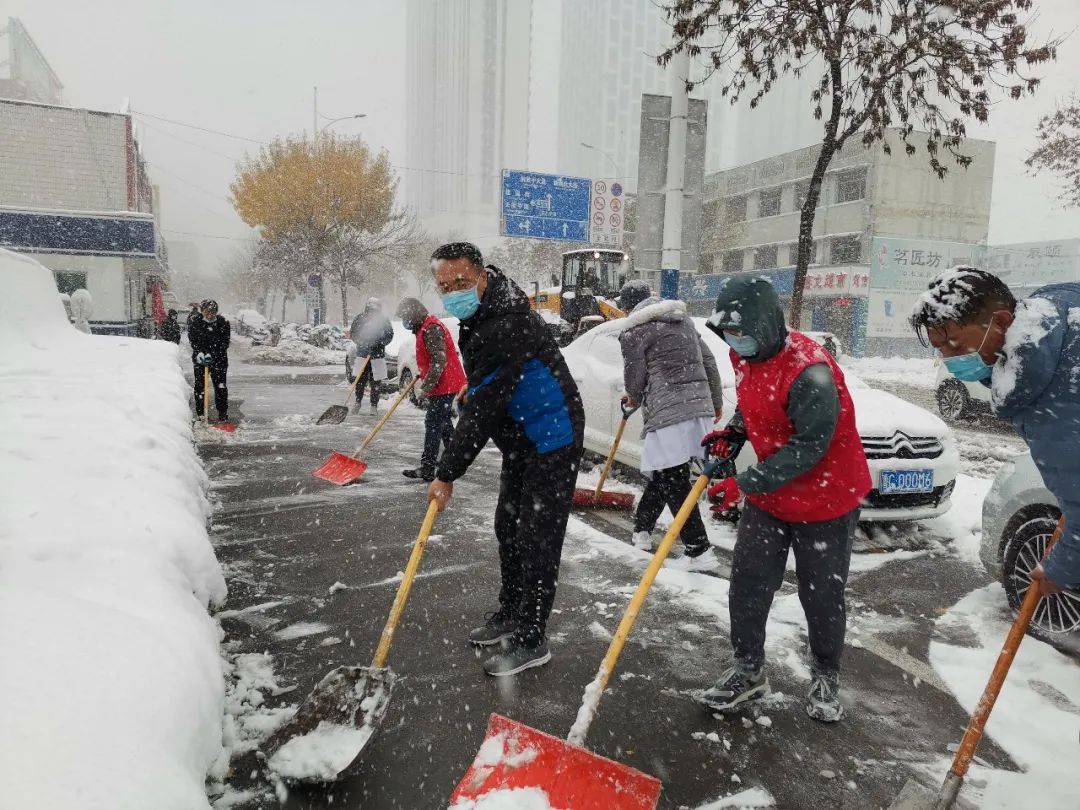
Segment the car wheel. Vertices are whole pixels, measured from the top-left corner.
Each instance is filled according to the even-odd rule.
[[[399,391],[403,390],[413,381],[413,375],[410,369],[406,367],[401,372],[399,376]],[[427,406],[417,398],[414,387],[409,393],[408,397],[411,404],[418,408],[423,409]]]
[[[971,398],[965,386],[959,381],[951,379],[943,382],[936,391],[937,406],[942,417],[949,421],[958,421],[968,418],[972,411],[972,403]]]
[[[1031,572],[1042,560],[1048,543],[1056,527],[1057,518],[1049,514],[1029,520],[1018,527],[1006,546],[1003,564],[1002,581],[1010,605],[1014,610],[1018,610],[1031,583]],[[1029,631],[1031,635],[1058,647],[1067,635],[1080,629],[1080,594],[1072,591],[1062,591],[1042,599],[1032,619]]]

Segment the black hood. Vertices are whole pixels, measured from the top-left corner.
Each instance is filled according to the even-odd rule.
[[[531,308],[527,295],[495,266],[487,265],[487,286],[477,311],[465,322],[471,324],[508,314],[528,312]]]
[[[769,281],[761,277],[743,276],[726,280],[721,286],[713,314],[707,321],[708,327],[722,338],[724,329],[740,331],[755,338],[759,345],[759,353],[748,359],[752,362],[766,360],[776,355],[786,343],[787,333],[782,306],[775,289]]]

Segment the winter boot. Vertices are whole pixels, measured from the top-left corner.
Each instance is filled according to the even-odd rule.
[[[631,540],[633,546],[638,549],[652,552],[654,549],[651,532],[645,531],[634,531]]]
[[[815,674],[805,705],[807,714],[813,719],[827,723],[834,723],[842,720],[845,715],[845,711],[839,700],[839,679],[838,674]]]
[[[500,609],[485,616],[485,624],[472,630],[468,637],[469,642],[476,646],[491,646],[511,637],[518,627],[518,620],[504,609]]]
[[[530,668],[541,666],[551,661],[551,653],[546,642],[530,647],[524,645],[513,638],[504,649],[484,662],[483,667],[485,672],[489,675],[495,677],[511,676]]]
[[[716,711],[725,712],[736,710],[749,703],[764,697],[770,690],[769,682],[761,669],[751,671],[736,663],[724,672],[714,686],[696,696],[699,702]]]
[[[720,562],[711,546],[707,546],[704,550],[694,554],[689,551],[681,556],[667,560],[664,566],[678,570],[700,573],[711,573],[717,571],[720,567]]]
[[[405,477],[412,479],[420,479],[426,482],[432,482],[435,478],[435,471],[432,469],[421,467],[403,470],[402,473]]]

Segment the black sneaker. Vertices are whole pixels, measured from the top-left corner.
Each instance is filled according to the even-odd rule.
[[[827,723],[837,723],[845,717],[845,711],[839,700],[839,678],[837,674],[816,674],[813,679],[805,704],[807,714],[813,719]]]
[[[527,647],[513,640],[505,649],[485,661],[483,665],[484,670],[489,676],[498,677],[511,676],[530,668],[541,666],[551,661],[551,654],[546,642],[542,642],[538,645],[533,647]]]
[[[422,468],[409,469],[403,470],[402,473],[405,477],[412,479],[421,479],[426,482],[431,482],[435,480],[435,474],[433,470],[427,470],[421,467]]]
[[[518,627],[518,620],[500,608],[500,610],[487,614],[485,624],[472,630],[468,637],[469,642],[477,646],[491,646],[511,637]]]
[[[770,690],[769,682],[761,669],[751,672],[737,665],[731,667],[724,672],[714,686],[696,695],[697,701],[718,712],[727,712],[739,709],[744,705],[765,696]]]

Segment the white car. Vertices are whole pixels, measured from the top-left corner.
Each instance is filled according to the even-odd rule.
[[[1030,583],[1030,573],[1041,560],[1060,514],[1057,499],[1047,488],[1029,453],[1025,453],[1002,465],[983,503],[983,526],[980,557],[988,573],[1002,582],[1009,603],[1015,610],[1019,607]],[[1080,646],[1080,594],[1068,590],[1043,598],[1032,620],[1031,634],[1053,644],[1071,649]]]
[[[936,363],[936,399],[939,412],[944,419],[951,421],[963,421],[981,414],[989,414],[991,410],[990,388],[977,382],[964,382],[951,375],[939,359]]]
[[[388,358],[393,347],[396,359],[397,376],[399,389],[406,387],[413,379],[419,376],[419,371],[416,359],[415,344],[415,337],[412,332],[405,330],[400,321],[394,321],[395,339],[387,348]],[[454,341],[455,351],[457,350],[459,319],[447,316],[439,319],[447,327]],[[410,392],[410,401],[415,405],[420,405],[413,392]],[[399,331],[404,333],[408,339],[398,339]]]
[[[955,438],[950,428],[937,416],[890,393],[872,388],[845,370],[845,378],[855,406],[857,424],[869,464],[874,488],[867,496],[860,516],[863,521],[904,521],[931,518],[947,512],[960,463]],[[586,416],[585,445],[588,450],[606,457],[621,415],[620,399],[623,392],[622,361],[617,322],[610,322],[587,333],[562,350],[584,400]],[[696,327],[715,356],[723,384],[726,413],[733,413],[736,405],[735,378],[726,344],[705,326],[705,319],[694,318]],[[632,415],[615,458],[633,469],[640,466],[642,417],[640,411]],[[741,470],[757,461],[748,443],[735,462]]]

